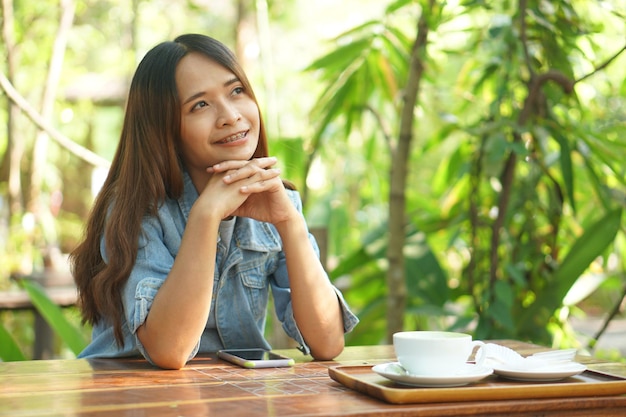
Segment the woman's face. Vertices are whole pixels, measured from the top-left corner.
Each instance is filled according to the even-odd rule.
[[[181,59],[176,70],[176,81],[181,107],[181,149],[184,162],[192,178],[200,179],[207,177],[206,168],[226,160],[249,160],[257,148],[260,130],[260,119],[258,107],[241,82],[232,72],[214,61],[199,53],[190,53]]]

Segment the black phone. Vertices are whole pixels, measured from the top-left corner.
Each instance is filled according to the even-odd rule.
[[[289,367],[294,365],[295,363],[294,359],[284,356],[268,350],[252,348],[254,349],[229,349],[219,350],[217,353],[218,357],[227,361],[245,368],[258,368],[281,367]]]

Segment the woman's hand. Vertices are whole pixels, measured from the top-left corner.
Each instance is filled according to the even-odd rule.
[[[277,158],[270,157],[254,159],[249,161],[225,161],[206,170],[213,175],[203,194],[209,189],[219,188],[218,192],[226,194],[214,194],[210,200],[228,200],[228,214],[273,223],[281,237],[291,289],[292,307],[297,324],[315,359],[330,360],[337,356],[344,347],[342,316],[337,296],[309,240],[307,228],[303,217],[291,202],[280,177],[280,170],[273,168]]]
[[[280,170],[272,167],[278,162],[273,156],[264,158],[258,158],[248,161],[225,161],[207,169],[212,175],[212,179],[220,179],[222,184],[216,185],[214,180],[208,182],[207,187],[219,187],[220,191],[217,198],[223,202],[224,217],[233,216],[248,217],[260,221],[268,222],[276,225],[289,220],[299,214],[289,199],[280,176]]]

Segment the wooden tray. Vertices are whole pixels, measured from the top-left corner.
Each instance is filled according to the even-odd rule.
[[[556,382],[522,382],[507,380],[496,375],[492,375],[482,380],[465,386],[448,388],[421,388],[407,387],[396,383],[375,373],[370,365],[360,366],[338,366],[329,368],[329,374],[332,379],[354,390],[393,404],[426,403],[476,401],[550,398],[604,396],[626,394],[626,377],[588,370],[578,375]]]

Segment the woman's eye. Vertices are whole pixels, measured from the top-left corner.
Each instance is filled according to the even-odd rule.
[[[241,94],[245,92],[245,90],[244,88],[240,86],[233,89],[233,95],[237,95]]]
[[[197,110],[204,107],[208,106],[208,105],[206,101],[201,101],[197,103],[192,107],[192,111]]]

